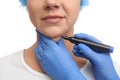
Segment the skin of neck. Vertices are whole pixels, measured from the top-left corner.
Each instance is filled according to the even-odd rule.
[[[36,41],[31,47],[24,50],[24,59],[27,65],[31,67],[33,70],[44,73],[44,72],[41,67],[36,57],[34,52],[34,48],[37,47],[37,41],[38,43],[37,39]],[[72,56],[79,68],[82,68],[85,64],[87,60],[83,58],[74,56],[74,53],[73,55],[72,51],[74,44],[73,44],[70,42],[66,40],[64,40],[64,43],[71,56]],[[70,29],[72,30],[70,31],[69,32],[64,35],[66,36],[73,36],[74,29]],[[52,39],[55,41],[56,41],[60,38],[55,38],[57,39]]]

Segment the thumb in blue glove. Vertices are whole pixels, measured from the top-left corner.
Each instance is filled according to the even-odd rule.
[[[86,80],[84,76],[81,73],[78,67],[72,58],[69,53],[66,49],[64,45],[63,39],[60,39],[57,43],[47,37],[43,35],[37,31],[38,37],[38,45],[35,49],[35,53],[39,62],[42,67],[42,68],[46,74],[52,78],[52,80]]]
[[[83,44],[80,43],[80,44],[74,46],[73,51],[73,52],[76,56],[85,58],[89,60],[92,65],[93,70],[96,80],[120,80],[120,79],[117,74],[114,68],[113,63],[111,57],[109,53],[108,54],[104,53],[98,53],[89,48],[87,45]],[[95,42],[100,43],[101,43],[101,42],[93,37],[86,34],[80,33],[82,34],[76,34],[74,35],[75,37],[84,39]]]

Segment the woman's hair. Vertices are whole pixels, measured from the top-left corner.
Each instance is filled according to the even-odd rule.
[[[83,7],[88,5],[89,4],[88,0],[81,0],[81,2],[80,7],[83,8]],[[21,6],[26,6],[26,0],[19,0],[21,4]]]

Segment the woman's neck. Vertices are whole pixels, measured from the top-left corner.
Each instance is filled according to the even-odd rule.
[[[34,52],[34,48],[37,46],[37,41],[33,46],[29,48],[24,50],[24,59],[25,61],[33,70],[44,73],[44,72],[41,67],[38,61]],[[76,63],[79,67],[80,68],[81,68],[85,65],[86,61],[87,60],[79,57],[74,56],[72,52],[73,46],[73,44],[68,41],[65,41],[65,45],[71,56],[72,56]]]
[[[37,47],[37,40],[35,44],[32,44],[34,45],[29,48],[24,50],[24,59],[27,64],[34,70],[38,71],[39,72],[43,72],[43,71],[38,61],[34,52],[35,47]],[[66,40],[64,40],[65,45],[71,56],[72,56],[76,63],[79,67],[80,68],[82,68],[85,64],[87,60],[79,57],[74,56],[74,53],[73,55],[72,50],[74,45],[70,42]],[[70,31],[72,32],[65,34],[68,36],[73,36],[73,30]]]

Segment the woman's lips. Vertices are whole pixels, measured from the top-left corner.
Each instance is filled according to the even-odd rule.
[[[64,17],[56,15],[54,16],[47,16],[41,19],[47,23],[53,24],[56,23],[60,22]]]

